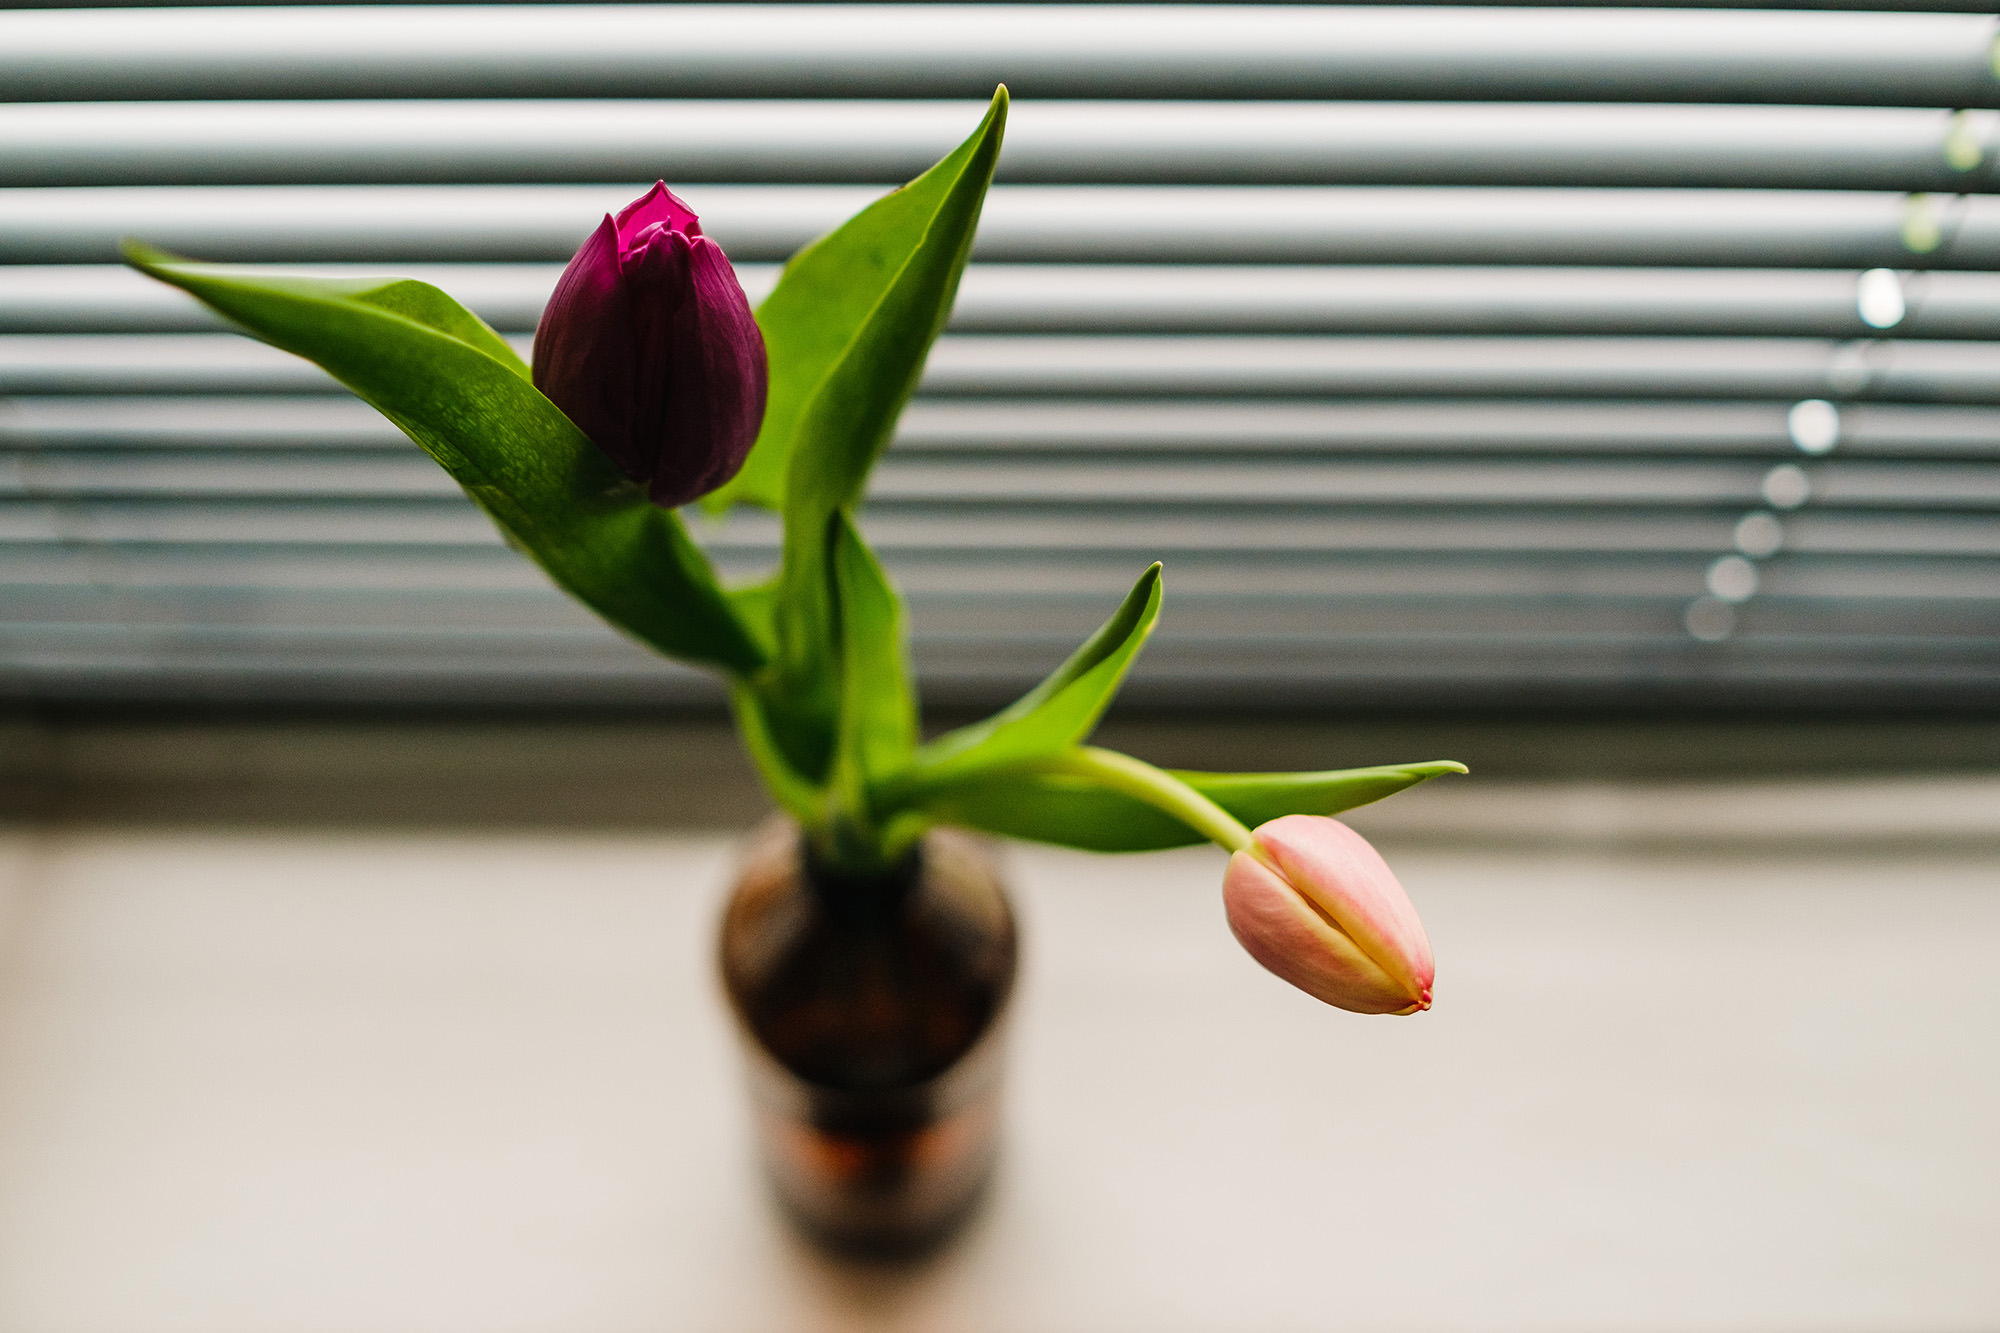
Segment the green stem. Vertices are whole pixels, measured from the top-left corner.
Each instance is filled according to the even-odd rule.
[[[1104,786],[1135,797],[1176,818],[1230,852],[1252,849],[1251,830],[1217,803],[1166,771],[1121,753],[1096,747],[1080,746],[1033,765],[1041,771],[1089,777]]]

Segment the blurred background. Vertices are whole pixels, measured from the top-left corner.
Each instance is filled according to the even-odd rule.
[[[799,4],[19,7],[0,9],[0,1301],[0,1330],[908,1328],[1987,1329],[2000,1322],[2000,777],[2000,28],[1974,3],[1786,5]],[[708,680],[647,655],[568,602],[395,430],[328,380],[115,263],[121,235],[205,258],[434,281],[526,348],[554,276],[594,221],[661,177],[691,202],[759,298],[788,254],[955,145],[1002,80],[1016,97],[1004,157],[957,307],[862,518],[912,602],[918,664],[935,722],[1006,701],[1065,655],[1153,558],[1167,563],[1166,614],[1104,736],[1149,758],[1189,766],[1310,768],[1454,756],[1475,772],[1355,816],[1395,857],[1440,943],[1440,1009],[1396,1030],[1303,1008],[1234,952],[1213,902],[1219,858],[1015,854],[1029,943],[1010,1162],[993,1206],[960,1247],[920,1271],[849,1271],[799,1250],[761,1205],[705,950],[733,839],[765,811]],[[732,576],[775,561],[777,522],[746,510],[695,529]]]

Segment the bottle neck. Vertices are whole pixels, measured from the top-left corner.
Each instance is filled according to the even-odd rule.
[[[800,839],[802,873],[809,892],[829,918],[845,926],[863,928],[892,920],[920,882],[924,871],[921,842],[913,846],[898,861],[878,870],[858,871],[832,863],[821,856],[808,836]]]

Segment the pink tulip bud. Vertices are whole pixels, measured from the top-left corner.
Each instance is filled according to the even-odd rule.
[[[534,344],[533,383],[629,477],[645,486],[653,503],[675,507],[713,491],[738,473],[758,433],[766,402],[767,366],[763,340],[735,272],[720,248],[702,234],[697,216],[660,182],[645,195],[603,223],[579,248],[558,283],[540,321]]]
[[[1333,818],[1292,814],[1267,822],[1253,832],[1254,847],[1233,854],[1224,877],[1224,902],[1230,926],[1240,943],[1266,969],[1326,1003],[1355,1012],[1408,1014],[1431,1007],[1434,964],[1426,934],[1406,894],[1384,860],[1361,836]]]

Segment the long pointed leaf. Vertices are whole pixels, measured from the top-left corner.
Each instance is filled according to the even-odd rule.
[[[841,660],[841,710],[834,772],[835,786],[858,815],[871,820],[872,790],[877,783],[907,767],[917,740],[917,709],[908,669],[902,599],[844,510],[835,512],[830,532]]]
[[[884,378],[892,391],[900,380],[913,387],[930,344],[948,315],[1004,131],[1008,97],[1002,87],[973,135],[929,170],[794,255],[756,314],[767,348],[770,385],[766,411],[757,441],[738,476],[703,502],[713,511],[741,501],[782,510],[788,469],[799,436],[808,426],[820,428],[814,401],[822,386],[865,340],[868,365],[850,364],[846,369]],[[903,327],[883,327],[885,311],[909,322]],[[867,425],[894,426],[892,419]]]
[[[1020,838],[1104,852],[1136,852],[1198,844],[1205,838],[1171,816],[1131,796],[1104,788],[1083,777],[1018,771],[983,772],[926,789],[912,807],[932,820]],[[1329,815],[1376,801],[1441,774],[1465,772],[1464,766],[1450,760],[1355,769],[1296,773],[1216,773],[1170,770],[1176,776],[1217,803],[1251,828],[1286,814]]]
[[[795,771],[773,740],[763,700],[746,684],[739,682],[732,689],[730,698],[739,736],[768,789],[783,808],[803,825],[809,825],[821,815],[822,791]]]
[[[655,508],[529,380],[526,367],[491,329],[435,288],[412,281],[339,281],[255,275],[223,266],[192,264],[131,243],[126,254],[132,266],[193,295],[265,341],[316,363],[395,423],[454,477],[514,544],[539,563],[558,584],[619,628],[673,657],[742,674],[759,668],[768,656],[734,611],[707,561],[675,514]]]
[[[827,523],[836,511],[853,508],[919,379],[931,345],[948,317],[1000,149],[1008,99],[1001,88],[982,124],[964,144],[913,183],[878,202],[797,257],[759,313],[771,359],[771,402],[740,493],[778,502],[771,478],[783,473],[784,546],[777,626],[778,664],[764,689],[776,737],[801,771],[820,779],[831,763],[838,702],[833,683],[838,675],[825,565]]]
[[[1156,562],[1143,573],[1114,615],[1061,666],[1033,690],[995,716],[940,737],[920,750],[908,775],[897,787],[896,796],[985,770],[1019,766],[1022,762],[1063,750],[1084,740],[1107,708],[1158,619],[1162,595],[1161,566]]]

